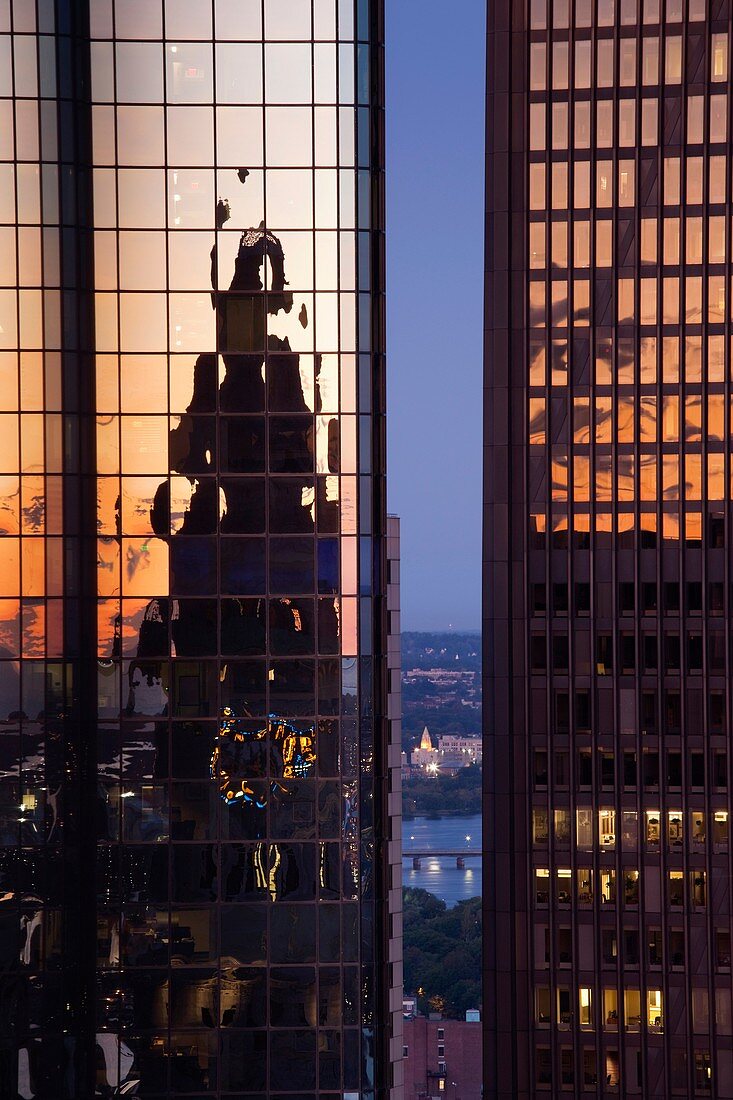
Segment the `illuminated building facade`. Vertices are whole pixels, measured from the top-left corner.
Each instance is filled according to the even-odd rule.
[[[391,1087],[390,907],[396,898],[388,862],[390,797],[384,468],[382,15],[379,0],[0,0],[0,777],[2,834],[0,838],[0,1095],[23,1098],[117,1096],[386,1096]]]
[[[411,751],[410,758],[411,767],[416,768],[437,774],[438,750],[433,747],[431,736],[427,726],[425,726],[422,733],[419,747]]]
[[[488,8],[485,639],[486,795],[485,1093],[492,1097],[619,1095],[627,1097],[733,1097],[730,852],[731,606],[731,288],[730,3],[726,0],[500,0]]]

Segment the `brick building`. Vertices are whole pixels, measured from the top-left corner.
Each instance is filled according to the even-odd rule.
[[[482,1026],[479,1021],[415,1018],[405,1019],[403,1040],[404,1092],[405,1100],[423,1100],[428,1097],[444,1100],[479,1100],[482,1094]]]

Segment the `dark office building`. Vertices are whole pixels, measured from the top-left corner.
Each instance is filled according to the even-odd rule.
[[[498,0],[488,6],[485,612],[487,741],[484,753],[486,801],[485,1095],[502,1100],[542,1096],[733,1097],[731,979],[731,554],[731,286],[730,3],[726,0]]]
[[[396,895],[389,866],[390,796],[384,430],[382,14],[380,0],[0,0],[0,1097],[18,1100],[106,1097],[387,1097],[393,1086],[395,948],[387,943]]]

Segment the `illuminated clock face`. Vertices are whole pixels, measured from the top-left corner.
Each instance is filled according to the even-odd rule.
[[[238,717],[231,707],[225,707],[220,720],[218,740],[211,759],[211,779],[218,783],[221,798],[227,805],[248,804],[264,810],[268,799],[268,789],[258,782],[266,773],[266,752],[275,753],[281,778],[270,783],[269,794],[277,790],[288,794],[287,780],[306,778],[314,767],[316,760],[314,727],[299,729],[282,717],[274,714],[269,716],[265,727],[254,731],[247,728],[249,722]]]

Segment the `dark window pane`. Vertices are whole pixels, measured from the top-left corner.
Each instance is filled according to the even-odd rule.
[[[316,1022],[316,984],[314,967],[300,967],[291,968],[273,967],[270,972],[270,1024],[275,1027],[295,1027],[314,1026]]]
[[[267,909],[260,905],[236,906],[221,906],[221,956],[230,956],[239,965],[264,964],[266,960],[267,938]]]
[[[312,472],[314,463],[313,431],[314,427],[313,417],[308,416],[278,417],[274,416],[269,419],[269,441],[270,471],[274,473],[285,473]]]
[[[269,606],[270,649],[274,655],[291,655],[313,653],[315,649],[314,603],[312,599],[291,599],[283,597],[277,600],[271,600]]]
[[[271,937],[270,952],[272,961],[276,963],[305,963],[315,961],[316,955],[316,905],[279,905],[272,908],[270,916],[270,933]]]
[[[256,901],[264,901],[268,900],[267,879],[268,870],[267,859],[267,845],[263,843],[255,845],[241,845],[233,844],[221,845],[221,867],[223,900],[227,902]]]
[[[178,531],[178,535],[216,534],[219,511],[219,494],[216,482],[213,478],[204,478],[198,480],[187,509],[184,514],[181,525]],[[162,533],[154,521],[153,526],[157,532]],[[158,505],[158,496],[156,496],[156,508]],[[166,491],[169,485],[166,481],[165,485]]]
[[[312,539],[303,538],[297,539],[282,539],[272,538],[269,543],[270,557],[270,591],[274,594],[280,593],[290,596],[302,593],[312,593],[314,588],[314,543]]]
[[[172,709],[174,717],[216,717],[216,706],[218,670],[215,661],[187,661],[179,660],[172,663]]]
[[[270,1088],[274,1090],[281,1089],[315,1089],[316,1079],[316,1031],[295,1030],[297,1031],[271,1031],[270,1036]]]
[[[270,835],[273,840],[288,839],[314,839],[316,830],[315,805],[315,782],[310,780],[301,780],[294,783],[291,779],[285,789],[276,788],[270,801]]]
[[[265,570],[265,540],[261,539],[226,538],[220,541],[221,587],[222,593],[235,595],[264,594],[266,589]]]
[[[183,474],[190,475],[210,473],[217,463],[216,428],[216,419],[210,416],[192,416],[187,414],[182,417],[179,425],[169,433],[169,452],[171,469]]]
[[[223,357],[226,371],[225,378],[219,391],[219,403],[221,411],[245,413],[262,411],[265,406],[265,390],[262,374],[263,356],[255,354],[228,354]]]
[[[265,622],[265,599],[221,599],[221,652],[225,655],[253,655],[264,654],[266,633]]]
[[[278,412],[306,412],[307,408],[303,393],[303,384],[300,371],[300,357],[295,354],[271,354],[267,355],[267,370],[268,409]],[[316,369],[320,368],[317,360]]]
[[[328,719],[321,719],[318,724],[316,745],[317,753],[318,774],[322,776],[334,776],[338,774],[339,768],[339,729],[338,722]]]
[[[218,337],[220,350],[225,354],[225,359],[236,360],[234,356],[225,353],[249,353],[259,351],[264,353],[266,337],[264,298],[254,295],[239,295],[229,292],[218,296],[218,305],[220,321]],[[250,379],[245,375],[246,381],[237,381],[237,388],[244,388],[248,382],[258,389],[263,384],[256,374]],[[243,360],[255,359],[250,355],[242,355]]]
[[[317,545],[318,569],[318,593],[337,593],[339,585],[339,545],[336,539],[319,539]]]
[[[270,693],[270,712],[289,717],[295,715],[308,715],[314,713],[315,671],[315,662],[302,660],[280,660],[271,662],[269,683]]]
[[[267,1048],[267,1033],[263,1031],[242,1031],[230,1035],[225,1033],[222,1037],[221,1078],[222,1088],[226,1091],[240,1092],[254,1090],[264,1090],[266,1086]]]
[[[265,423],[262,417],[221,417],[220,425],[221,468],[223,472],[236,473],[256,473],[263,472],[265,467]]]
[[[172,896],[174,901],[183,902],[207,902],[216,900],[218,893],[218,877],[214,847],[204,845],[179,845],[172,845]]]
[[[177,722],[172,726],[171,745],[171,774],[177,778],[200,778],[208,773],[211,757],[218,728],[215,723]]]
[[[242,661],[228,661],[222,670],[221,683],[221,707],[229,706],[238,720],[244,720],[250,717],[254,719],[266,713],[265,697],[266,677],[265,662],[256,660]],[[244,729],[249,731],[255,727],[245,723]]]
[[[217,654],[217,605],[215,600],[188,599],[178,601],[178,618],[173,618],[171,626],[171,634],[176,647],[176,656],[200,656]]]
[[[330,599],[318,599],[318,653],[323,654],[337,654],[339,647],[339,620],[335,601]]]
[[[211,538],[191,538],[176,536],[170,542],[171,595],[207,595],[216,593],[216,540]]]
[[[314,531],[313,505],[314,485],[313,479],[279,477],[269,481],[269,529],[273,534],[302,533]]]
[[[222,534],[255,534],[265,530],[265,483],[263,478],[223,478],[221,484],[225,501],[224,509],[220,524]]]

